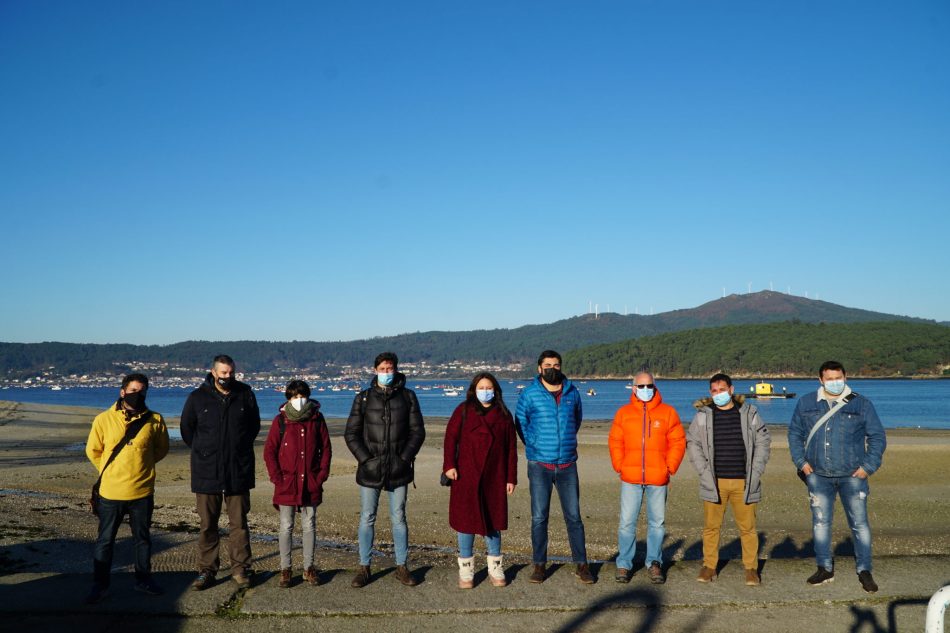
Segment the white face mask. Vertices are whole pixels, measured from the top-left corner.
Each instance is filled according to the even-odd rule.
[[[650,388],[636,388],[636,395],[639,400],[643,402],[648,402],[653,399],[654,393],[654,389]]]
[[[290,399],[289,403],[294,409],[301,412],[303,408],[308,401],[308,398],[302,397],[297,397]]]

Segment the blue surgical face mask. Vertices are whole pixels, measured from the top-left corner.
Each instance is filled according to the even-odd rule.
[[[823,383],[824,390],[830,395],[835,396],[840,395],[844,390],[845,386],[845,382],[842,378],[837,380],[828,380]]]
[[[384,387],[389,386],[392,382],[394,377],[394,373],[377,373],[377,384]]]
[[[492,401],[494,397],[494,390],[476,390],[476,394],[477,398],[481,403],[486,404]]]
[[[639,400],[643,402],[647,402],[651,400],[654,396],[655,391],[651,388],[636,388],[636,395]]]
[[[731,399],[731,394],[727,391],[717,393],[712,396],[713,401],[716,405],[720,407],[724,406],[729,403]]]

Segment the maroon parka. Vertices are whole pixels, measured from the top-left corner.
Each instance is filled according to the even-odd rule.
[[[300,421],[292,421],[284,415],[284,406],[274,419],[265,443],[264,458],[270,479],[275,487],[273,498],[274,506],[303,506],[305,489],[308,493],[309,505],[319,505],[322,501],[322,487],[329,475],[332,451],[327,425],[316,401],[311,401],[314,405],[310,417]],[[284,439],[280,441],[280,422],[282,418],[285,426]]]
[[[511,414],[496,405],[486,410],[478,404],[465,402],[458,406],[449,420],[445,435],[443,472],[456,467],[459,478],[453,482],[450,489],[449,524],[457,532],[485,535],[496,530],[504,530],[508,528],[507,483],[517,484],[517,468],[516,431]],[[466,409],[463,423],[462,409]],[[458,458],[456,462],[456,446],[458,450]]]

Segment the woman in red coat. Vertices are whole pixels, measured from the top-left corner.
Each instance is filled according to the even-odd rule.
[[[488,553],[488,573],[493,586],[505,586],[506,582],[501,553],[501,531],[507,529],[507,496],[512,494],[517,484],[517,454],[515,440],[516,432],[512,416],[503,401],[501,388],[493,374],[485,372],[476,375],[469,386],[465,401],[456,408],[448,423],[445,434],[443,471],[451,482],[449,517],[450,526],[458,532],[459,554],[459,588],[473,587],[474,571],[473,545],[476,534],[484,536]]]
[[[265,444],[264,457],[270,479],[275,487],[273,503],[280,513],[279,546],[281,574],[279,586],[283,588],[289,587],[292,579],[291,564],[292,537],[295,514],[300,512],[302,527],[304,580],[311,585],[318,585],[318,573],[314,563],[314,553],[316,541],[316,507],[322,502],[322,486],[329,476],[331,457],[331,447],[328,430],[318,402],[309,398],[311,391],[309,385],[301,380],[292,380],[287,386],[285,393],[287,401],[274,419]]]

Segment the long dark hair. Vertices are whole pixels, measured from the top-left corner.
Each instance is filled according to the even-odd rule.
[[[511,414],[504,403],[502,395],[502,388],[494,375],[489,372],[480,372],[473,377],[466,394],[466,403],[481,406],[476,394],[476,385],[483,379],[488,379],[492,384],[494,392],[494,397],[492,404],[499,407],[503,414],[510,416]]]

